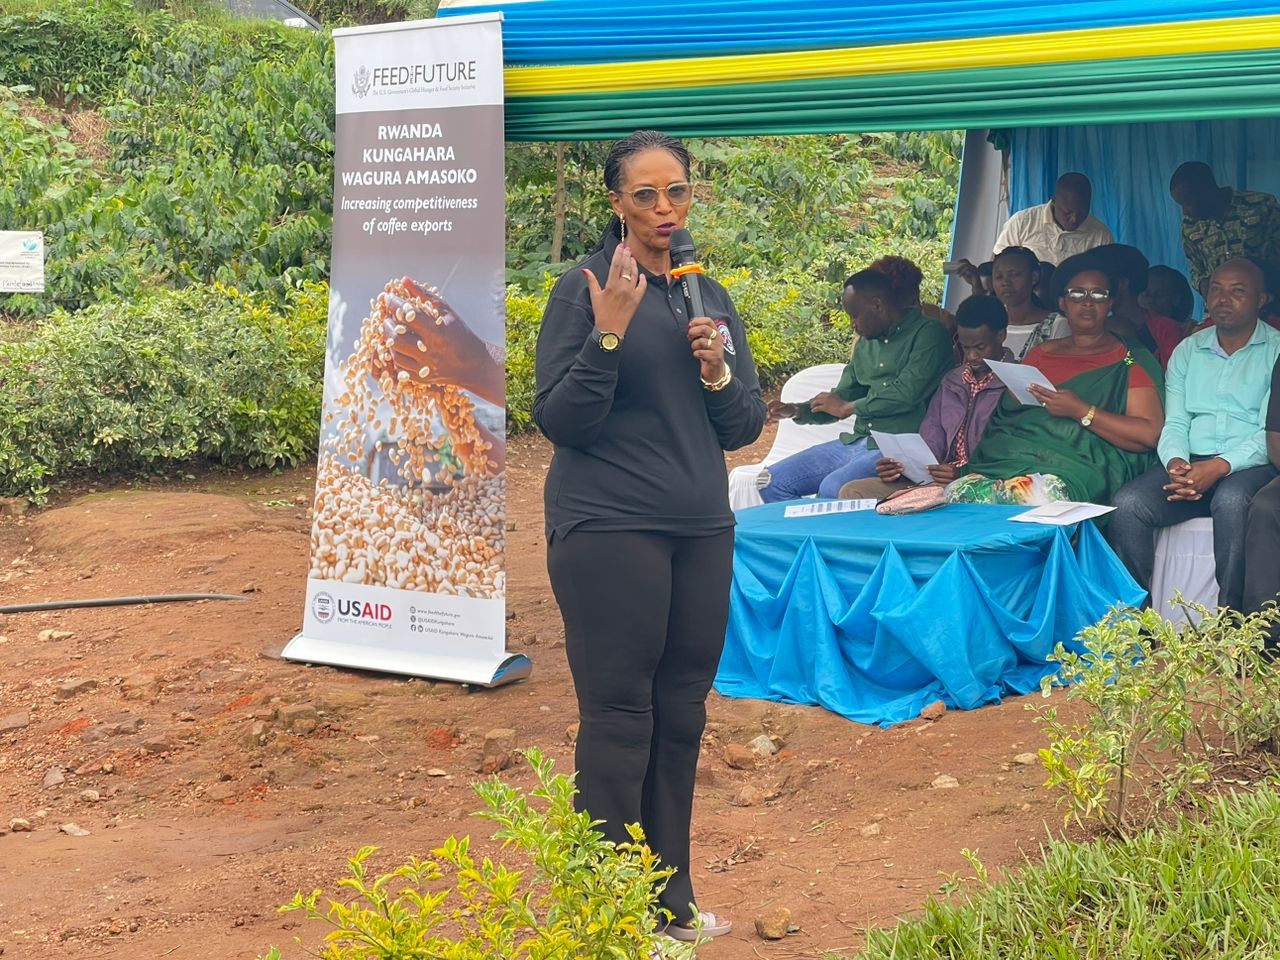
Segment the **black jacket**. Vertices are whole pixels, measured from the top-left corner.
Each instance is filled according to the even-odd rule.
[[[577,528],[597,530],[645,530],[678,535],[709,535],[733,526],[723,452],[750,444],[759,437],[767,414],[742,323],[725,289],[707,277],[700,278],[705,311],[720,323],[733,380],[723,391],[704,390],[687,335],[689,316],[678,282],[669,287],[663,277],[646,273],[648,286],[619,350],[607,354],[595,343],[593,313],[583,268],[591,270],[603,287],[617,239],[611,236],[600,250],[564,275],[555,286],[544,315],[537,346],[534,421],[556,448],[544,492],[548,539]]]

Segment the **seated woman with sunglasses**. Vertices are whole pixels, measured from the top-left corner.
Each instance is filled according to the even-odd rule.
[[[947,487],[948,502],[1038,505],[1055,499],[1107,503],[1118,489],[1149,467],[1164,423],[1162,374],[1155,357],[1145,348],[1127,343],[1106,330],[1114,280],[1089,252],[1069,258],[1055,272],[1053,283],[1071,335],[1035,346],[1022,361],[1041,370],[1057,389],[1030,388],[1040,405],[1024,405],[1008,393],[994,414],[967,467],[968,473]]]

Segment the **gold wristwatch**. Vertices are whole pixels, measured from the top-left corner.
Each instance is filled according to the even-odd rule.
[[[1096,416],[1098,408],[1096,404],[1090,406],[1085,416],[1080,419],[1080,425],[1086,428],[1091,426]]]
[[[618,350],[622,343],[623,338],[615,333],[597,329],[594,333],[594,338],[597,345],[601,350],[607,353],[612,353]]]

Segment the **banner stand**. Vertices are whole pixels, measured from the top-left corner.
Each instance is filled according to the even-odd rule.
[[[532,661],[524,654],[510,654],[495,666],[492,662],[459,657],[455,658],[427,655],[416,657],[411,654],[387,653],[373,649],[354,650],[349,644],[308,639],[299,633],[286,647],[282,654],[285,660],[429,678],[488,688],[493,688],[528,678],[532,671]]]
[[[303,630],[282,651],[289,660],[428,677],[490,687],[525,678],[533,669],[528,657],[505,650],[505,178],[501,14],[480,15],[335,30],[336,117],[332,263],[323,415]]]

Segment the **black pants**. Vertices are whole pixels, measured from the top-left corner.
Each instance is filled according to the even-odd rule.
[[[1155,535],[1157,530],[1199,517],[1212,517],[1219,606],[1240,610],[1245,570],[1245,533],[1250,502],[1257,491],[1276,476],[1275,469],[1267,465],[1231,473],[1216,484],[1198,501],[1170,501],[1163,486],[1170,481],[1165,467],[1155,466],[1116,492],[1113,502],[1117,510],[1112,514],[1108,538],[1117,554],[1142,588],[1150,591],[1155,559]]]
[[[550,580],[565,623],[566,650],[579,704],[580,726],[576,750],[578,805],[603,822],[602,830],[612,842],[630,841],[625,828],[628,823],[641,823],[651,848],[675,871],[659,901],[682,924],[690,921],[695,900],[690,875],[690,825],[696,767],[705,720],[705,702],[723,649],[732,567],[733,531],[710,536],[684,538],[655,533],[576,531],[550,540],[547,557]]]
[[[1280,514],[1280,478],[1271,482],[1254,496],[1249,512],[1245,541],[1244,608],[1246,612],[1257,612],[1269,601],[1280,602]],[[1271,645],[1273,649],[1280,645],[1280,623],[1272,628]]]

